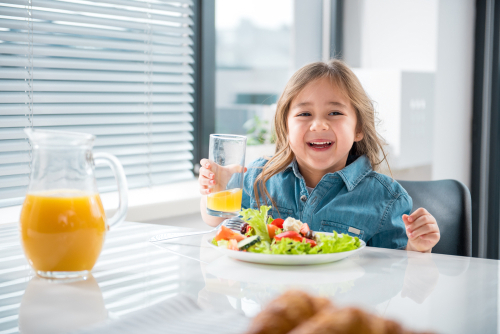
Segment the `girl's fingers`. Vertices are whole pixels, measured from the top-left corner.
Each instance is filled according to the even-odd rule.
[[[429,224],[436,224],[435,218],[432,215],[428,214],[426,215],[420,216],[418,219],[411,223],[405,224],[408,232],[411,232],[419,228],[424,225]]]
[[[418,208],[420,209],[415,210],[412,214],[408,216],[408,219],[409,223],[413,223],[415,221],[420,217],[424,215],[428,215],[429,213],[426,209],[422,208]]]
[[[436,224],[426,224],[415,230],[407,233],[410,240],[411,239],[412,240],[425,235],[432,233],[439,233],[439,230]]]
[[[210,160],[206,159],[201,159],[200,162],[200,167],[209,168],[210,164]]]
[[[199,171],[199,175],[201,175],[206,178],[209,179],[214,179],[215,177],[214,173],[209,169],[202,167]]]
[[[212,190],[204,186],[201,186],[200,188],[200,192],[202,195],[206,195],[210,194],[211,191]]]

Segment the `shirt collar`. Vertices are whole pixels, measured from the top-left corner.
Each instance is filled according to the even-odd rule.
[[[357,157],[349,156],[348,161],[348,165],[341,170],[331,175],[337,174],[341,177],[347,187],[348,191],[352,191],[366,175],[372,171],[372,167],[370,162],[366,155],[364,155]],[[296,159],[292,159],[294,160],[285,168],[285,171],[292,169],[294,173],[297,178],[302,179],[304,178],[300,173]]]

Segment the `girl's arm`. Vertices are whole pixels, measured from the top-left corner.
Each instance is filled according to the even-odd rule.
[[[424,252],[430,253],[433,247],[437,244],[440,239],[440,232],[435,218],[424,208],[419,208],[410,215],[405,214],[402,216],[406,229],[406,233],[408,237],[408,242],[406,250]]]

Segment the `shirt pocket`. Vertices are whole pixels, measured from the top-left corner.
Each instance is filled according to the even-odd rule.
[[[362,239],[363,239],[364,234],[364,230],[358,228],[353,226],[351,226],[344,224],[335,222],[323,220],[322,222],[321,220],[320,232],[326,232],[333,233],[334,230],[338,233],[348,234],[348,235]]]
[[[274,219],[281,218],[281,219],[285,219],[289,217],[298,218],[293,216],[293,210],[279,206],[273,206],[269,213]]]

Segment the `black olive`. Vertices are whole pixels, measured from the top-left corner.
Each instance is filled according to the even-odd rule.
[[[247,229],[249,225],[248,223],[243,223],[240,230],[240,233],[244,235],[247,231]]]
[[[306,238],[314,240],[315,238],[315,233],[311,230],[309,230],[306,234],[305,236]]]

